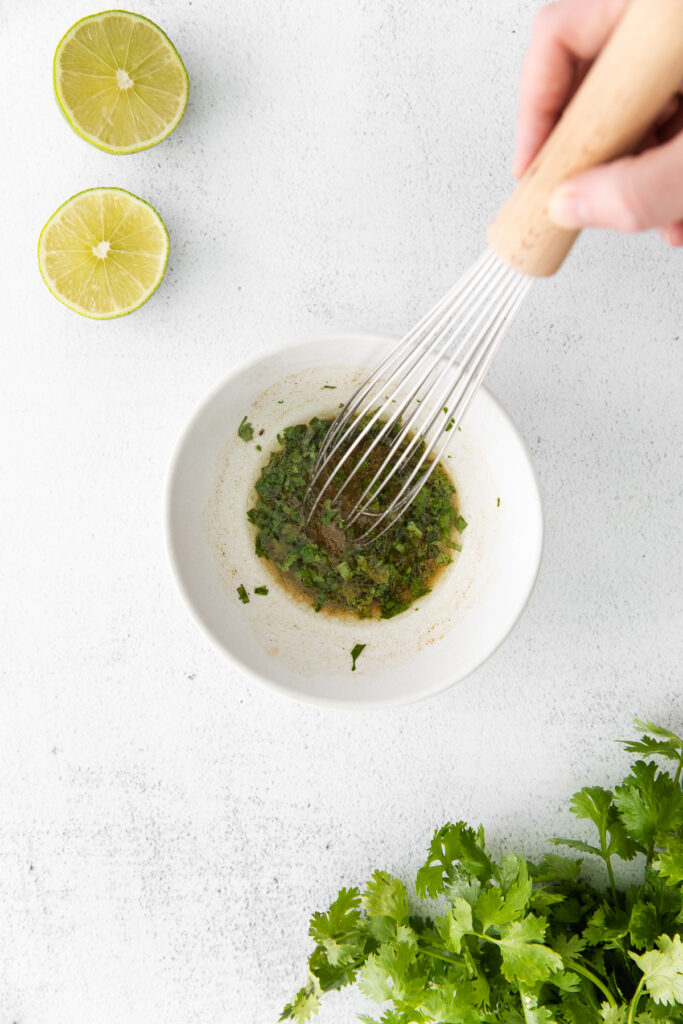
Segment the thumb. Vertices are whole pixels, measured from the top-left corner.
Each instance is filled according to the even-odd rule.
[[[574,229],[589,226],[605,227],[628,232],[635,232],[655,227],[662,227],[683,219],[683,135],[678,135],[673,140],[634,157],[628,157],[594,168],[564,182],[551,196],[548,208],[550,218],[557,226]]]

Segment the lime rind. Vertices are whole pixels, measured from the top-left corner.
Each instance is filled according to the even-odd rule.
[[[75,134],[102,151],[117,155],[127,155],[151,148],[166,139],[175,129],[184,115],[189,94],[189,76],[178,51],[172,41],[159,25],[142,15],[121,9],[110,9],[84,16],[74,23],[61,38],[55,50],[53,61],[53,82],[56,100],[62,114]],[[63,96],[59,80],[58,62],[62,48],[67,41],[84,23],[98,20],[113,15],[122,15],[138,22],[144,23],[159,33],[177,60],[178,69],[182,72],[185,86],[183,100],[176,115],[157,136],[142,143],[120,147],[106,145],[94,135],[85,131],[76,124],[70,115],[68,105]]]
[[[37,249],[39,269],[43,280],[51,294],[70,310],[88,319],[101,320],[117,319],[135,311],[147,302],[156,291],[164,278],[170,250],[170,236],[163,220],[156,210],[150,203],[128,190],[113,186],[101,186],[79,191],[62,203],[47,220],[40,232]],[[90,195],[97,192],[120,193],[127,196],[150,210],[163,233],[166,242],[163,262],[154,285],[146,292],[138,303],[114,312],[94,313],[75,303],[67,300],[54,286],[44,266],[44,253],[43,241],[46,231],[62,211],[81,196]]]

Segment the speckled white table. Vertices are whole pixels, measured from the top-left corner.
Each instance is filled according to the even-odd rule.
[[[59,115],[52,94],[50,61],[58,38],[88,7],[75,0],[29,0],[0,10],[3,47],[2,371],[0,375],[2,709],[0,715],[0,1024],[268,1024],[304,979],[308,916],[342,885],[362,882],[373,867],[413,874],[435,826],[457,816],[485,823],[491,843],[538,852],[545,836],[567,828],[567,798],[581,783],[612,783],[627,761],[612,740],[628,733],[633,712],[681,727],[683,433],[683,254],[671,252],[655,237],[584,236],[561,275],[535,288],[490,377],[491,386],[516,418],[536,458],[546,502],[547,542],[541,577],[529,608],[511,639],[478,674],[436,701],[400,710],[354,716],[296,706],[249,683],[210,648],[186,615],[166,566],[162,528],[163,483],[172,446],[195,403],[233,363],[287,337],[340,328],[402,332],[482,249],[485,225],[509,189],[517,78],[534,4],[529,0],[253,0],[239,4],[141,0],[138,9],[166,27],[186,62],[192,86],[187,113],[177,132],[161,146],[133,157],[109,157],[76,138]],[[172,250],[165,282],[147,306],[126,319],[98,324],[73,315],[51,297],[38,275],[34,248],[43,221],[69,194],[102,183],[124,186],[154,202],[171,230]],[[351,1022],[358,995],[331,997],[321,1022]]]

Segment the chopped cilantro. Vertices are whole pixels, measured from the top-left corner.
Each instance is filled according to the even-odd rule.
[[[451,418],[451,419],[445,428],[446,432],[450,431],[453,427],[455,422],[454,418]]]
[[[262,451],[262,447],[260,444],[256,444],[255,448],[259,451]]]
[[[278,403],[276,404],[284,404],[284,400],[278,400]]]
[[[321,389],[336,389],[336,386],[334,385],[324,384]]]
[[[500,507],[500,497],[498,497],[497,500],[497,507]]]
[[[390,618],[406,610],[416,599],[429,592],[436,573],[451,561],[453,540],[466,524],[455,506],[455,488],[442,466],[437,466],[411,505],[409,516],[399,520],[391,529],[362,548],[355,547],[342,532],[340,521],[344,514],[325,496],[307,532],[304,500],[310,474],[319,450],[332,421],[315,418],[308,424],[289,425],[278,436],[279,448],[271,454],[256,483],[257,500],[247,516],[256,529],[255,553],[270,560],[287,582],[298,587],[316,610],[326,608],[351,612],[360,618],[375,617]],[[346,478],[343,466],[335,479],[339,483]],[[408,462],[401,471],[407,476],[411,468]]]
[[[367,644],[356,644],[353,648],[351,652],[352,662],[352,671],[356,671],[356,662],[358,658],[365,648]]]
[[[245,604],[250,601],[247,591],[243,584],[240,584],[237,589],[238,596],[240,601]]]
[[[460,533],[464,532],[468,525],[468,523],[461,514],[458,514],[456,519],[455,526],[456,530]]]
[[[382,1006],[383,1024],[451,1022],[455,1024],[681,1024],[683,1020],[683,808],[683,739],[665,728],[636,720],[645,735],[625,746],[649,761],[636,760],[624,781],[612,790],[587,786],[574,795],[569,809],[582,825],[593,824],[593,844],[574,838],[551,840],[568,848],[571,855],[547,853],[537,863],[513,851],[496,856],[487,846],[483,827],[471,828],[462,820],[436,830],[412,886],[382,870],[375,871],[364,887],[342,888],[327,912],[313,913],[308,932],[315,945],[308,962],[308,983],[283,1010],[280,1020],[304,1021],[318,1012],[326,993],[356,982],[362,994]],[[590,871],[583,873],[583,859],[591,859]],[[356,645],[351,654],[354,659],[365,645]],[[376,1019],[363,1014],[359,1019],[369,1024]],[[632,862],[621,873],[617,862]]]
[[[237,432],[239,437],[246,442],[251,441],[254,435],[254,429],[252,424],[248,420],[245,414],[240,424]]]
[[[260,595],[267,595],[269,592],[268,587],[264,585],[254,588],[254,593]]]

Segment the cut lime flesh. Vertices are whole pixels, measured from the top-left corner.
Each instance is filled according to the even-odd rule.
[[[143,304],[157,288],[163,276],[169,252],[168,234],[161,218],[149,204],[125,190],[116,188],[94,188],[73,196],[54,213],[41,232],[38,249],[40,271],[50,291],[69,308],[90,318],[107,319],[129,313]]]
[[[58,44],[54,60],[54,81],[57,98],[66,117],[76,132],[94,145],[113,153],[129,153],[153,146],[168,136],[181,119],[187,102],[188,88],[187,72],[173,44],[159,27],[144,17],[127,11],[106,11],[82,19],[73,25]]]

